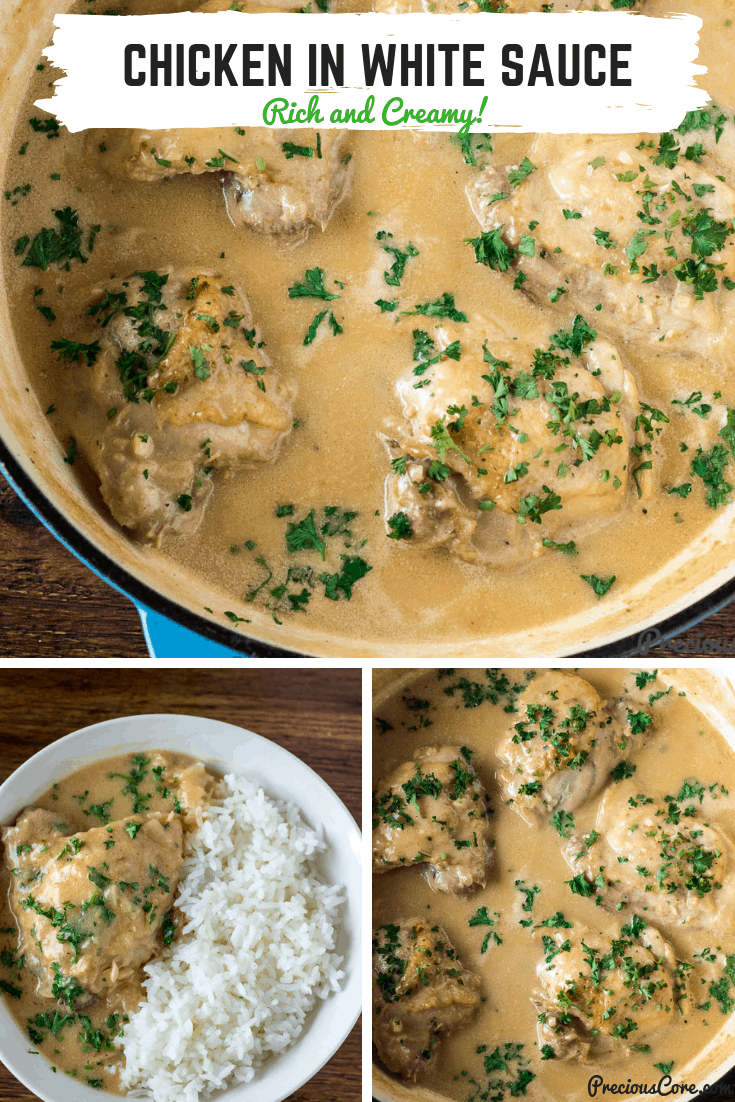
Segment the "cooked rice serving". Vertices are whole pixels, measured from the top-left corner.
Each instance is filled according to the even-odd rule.
[[[271,1055],[284,1051],[298,1036],[314,1004],[340,988],[342,959],[335,951],[337,914],[344,899],[342,888],[324,884],[316,870],[314,858],[326,848],[320,834],[305,826],[296,806],[270,796],[246,778],[232,774],[225,777],[205,813],[198,812],[200,827],[186,837],[187,850],[176,904],[186,917],[181,933],[164,957],[145,966],[147,998],[123,1030],[125,1066],[120,1075],[123,1089],[154,1098],[156,1102],[195,1102],[221,1088],[251,1081]]]

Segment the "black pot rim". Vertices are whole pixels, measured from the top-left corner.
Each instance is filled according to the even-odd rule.
[[[30,476],[11,452],[4,441],[0,438],[0,463],[10,483],[29,504],[54,535],[87,566],[125,597],[226,648],[237,651],[246,657],[279,658],[308,658],[313,656],[303,652],[273,646],[214,623],[166,597],[138,579],[101,550],[67,519]],[[687,608],[651,628],[638,631],[604,646],[567,655],[572,658],[613,657],[627,657],[639,654],[644,655],[723,608],[735,598],[735,576],[713,592]]]
[[[649,628],[642,629],[610,644],[591,650],[575,653],[569,657],[618,657],[645,656],[681,633],[692,628],[710,616],[724,608],[735,599],[735,578],[732,578],[713,592],[682,611]]]

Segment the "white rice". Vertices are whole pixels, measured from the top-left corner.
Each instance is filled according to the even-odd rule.
[[[225,1086],[250,1082],[270,1056],[287,1048],[298,1036],[315,1001],[339,989],[342,959],[335,951],[337,911],[344,900],[342,888],[325,885],[315,870],[314,856],[326,849],[322,837],[304,824],[296,807],[266,794],[243,776],[227,775],[197,829],[189,835],[176,904],[187,918],[182,931],[166,957],[145,966],[147,998],[125,1027],[122,1042],[126,1061],[120,1077],[123,1089],[163,1102],[194,1102]]]

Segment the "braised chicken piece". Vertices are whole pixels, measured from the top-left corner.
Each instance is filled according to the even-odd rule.
[[[187,829],[192,828],[196,825],[196,809],[206,807],[210,800],[212,790],[216,782],[215,778],[206,768],[202,762],[197,762],[178,773],[176,792],[183,817],[183,823]],[[155,753],[151,755],[152,769],[158,768],[160,764],[159,757]]]
[[[385,513],[389,532],[406,548],[443,546],[463,560],[511,566],[547,552],[617,517],[633,494],[651,497],[658,470],[657,430],[643,412],[635,380],[616,349],[578,316],[569,330],[559,330],[546,350],[506,338],[494,327],[480,321],[452,322],[413,331],[415,367],[397,385],[404,420],[387,426],[383,437],[391,456],[392,473],[387,477]],[[652,458],[637,459],[633,447]]]
[[[307,129],[277,130],[249,130],[251,149],[258,150],[225,180],[224,193],[228,212],[235,225],[242,224],[264,233],[291,235],[295,243],[304,239],[311,228],[325,229],[336,207],[346,195],[352,178],[349,131],[336,129],[317,131]]]
[[[24,956],[25,964],[38,978],[38,996],[59,998],[76,1007],[87,1005],[91,996],[107,995],[124,985],[159,948],[159,932],[173,904],[183,857],[181,820],[174,814],[137,815],[73,834],[52,813],[31,807],[20,814],[16,825],[2,830],[7,860],[12,873],[10,904],[20,930],[19,955]]]
[[[604,704],[593,686],[577,675],[558,671],[547,671],[533,679],[517,700],[517,711],[520,718],[511,722],[506,735],[496,750],[502,765],[497,774],[505,799],[529,825],[536,825],[558,812],[570,812],[591,798],[609,778],[611,769],[628,751],[631,733],[625,731],[618,718],[618,703]]]
[[[660,801],[642,793],[634,777],[608,787],[601,802],[595,830],[586,836],[571,835],[561,849],[574,875],[583,875],[603,907],[616,913],[625,906],[667,925],[701,928],[728,926],[735,902],[735,886],[732,873],[734,847],[723,827],[710,822],[710,814],[716,807],[708,790],[696,782],[685,782],[680,791]]]
[[[521,165],[494,167],[483,172],[467,192],[487,245],[486,264],[522,280],[522,292],[544,305],[558,301],[587,315],[602,303],[605,328],[616,339],[672,340],[706,331],[716,342],[724,334],[723,311],[731,309],[730,283],[735,276],[734,191],[724,180],[724,167],[735,159],[730,137],[720,145],[700,116],[711,117],[707,112],[694,112],[695,119],[657,141],[649,135],[599,136],[539,135]]]
[[[284,235],[294,244],[302,242],[314,226],[324,230],[336,206],[346,196],[352,177],[350,138],[347,130],[277,129],[266,127],[193,128],[161,130],[119,129],[103,134],[104,164],[113,173],[142,181],[159,181],[177,175],[215,174],[224,194],[227,212],[234,225],[245,225],[260,233]],[[305,11],[300,0],[208,0],[192,9],[200,13],[235,11],[249,14]],[[99,150],[99,131],[90,136],[90,150]]]
[[[291,431],[295,385],[272,370],[253,322],[247,299],[237,288],[207,273],[160,273],[140,272],[107,288],[89,307],[91,343],[60,350],[59,355],[83,360],[71,379],[79,391],[84,417],[76,427],[78,446],[99,479],[101,494],[116,520],[143,541],[158,542],[164,529],[193,529],[200,522],[204,506],[213,488],[212,475],[276,459],[282,439]]]
[[[109,171],[140,181],[161,181],[171,176],[213,174],[221,185],[229,217],[235,225],[246,225],[261,233],[287,235],[295,244],[304,239],[312,227],[324,229],[348,188],[352,173],[349,132],[337,129],[287,129],[227,127],[223,128],[168,130],[115,130],[103,135],[105,150],[103,163]],[[95,132],[93,140],[99,144],[100,132]]]
[[[376,931],[373,941],[373,1000],[374,1014],[373,1039],[379,1057],[389,1071],[412,1080],[431,1063],[443,1035],[462,1028],[470,1021],[480,1001],[480,978],[463,967],[444,930],[438,925],[431,927],[421,918],[382,926]]]
[[[578,922],[568,923],[558,913],[553,922],[534,930],[534,937],[543,942],[544,954],[537,967],[538,993],[531,999],[538,1016],[539,1047],[549,1046],[557,1059],[593,1060],[604,1052],[647,1042],[655,1031],[671,1024],[679,1001],[683,996],[687,982],[679,975],[673,950],[657,931],[635,916],[631,922],[611,934],[598,933]]]
[[[379,781],[373,800],[373,870],[377,875],[393,868],[426,864],[426,879],[435,890],[454,894],[464,893],[476,885],[485,886],[493,858],[486,809],[485,791],[472,763],[470,750],[457,746],[419,748],[412,761],[403,764]]]

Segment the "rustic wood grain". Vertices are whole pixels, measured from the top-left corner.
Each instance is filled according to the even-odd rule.
[[[288,669],[226,670],[12,669],[0,669],[0,783],[38,750],[82,726],[123,715],[164,712],[198,715],[230,722],[252,730],[292,752],[314,769],[339,795],[359,823],[361,800],[361,670],[298,670]],[[335,1056],[314,1078],[290,1097],[290,1102],[359,1102],[361,1087],[361,1047],[359,1022]],[[0,1063],[0,1102],[30,1102],[38,1097],[21,1085]]]
[[[20,657],[147,657],[147,651],[139,618],[134,606],[99,579],[58,542],[16,495],[5,480],[0,477],[0,650],[0,655]]]
[[[692,629],[677,636],[664,646],[651,649],[649,657],[662,656],[682,657],[695,663],[699,656],[735,655],[735,601],[721,611],[712,615]]]

